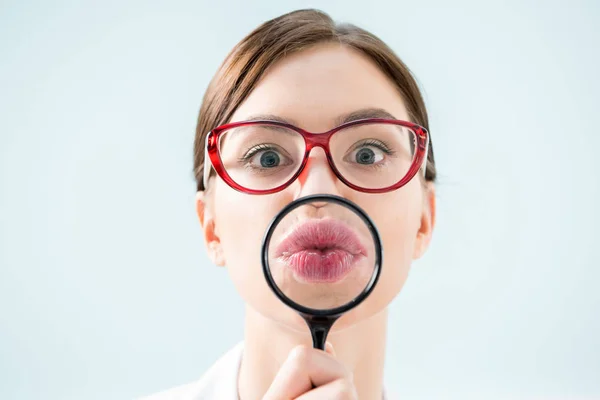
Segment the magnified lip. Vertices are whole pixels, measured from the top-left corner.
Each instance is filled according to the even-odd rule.
[[[359,261],[366,256],[367,252],[356,233],[343,222],[330,218],[325,219],[314,219],[297,226],[292,232],[283,239],[276,249],[276,256],[292,269],[296,278],[301,281],[313,283],[330,283],[339,281],[347,275]]]

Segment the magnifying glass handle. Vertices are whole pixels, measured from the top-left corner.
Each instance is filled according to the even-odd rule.
[[[338,318],[338,316],[318,317],[317,316],[303,315],[304,318],[310,330],[313,342],[313,348],[318,349],[325,350],[326,340],[330,329],[333,324]]]

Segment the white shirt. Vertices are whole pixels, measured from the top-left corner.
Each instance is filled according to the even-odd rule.
[[[243,351],[243,342],[240,342],[220,358],[198,381],[177,387],[140,399],[141,400],[239,400],[237,387],[238,377]],[[384,393],[383,400],[394,400]]]

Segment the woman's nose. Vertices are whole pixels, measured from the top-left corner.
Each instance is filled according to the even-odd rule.
[[[339,195],[338,188],[340,182],[328,163],[325,153],[322,148],[313,148],[311,152],[310,156],[304,169],[298,178],[299,187],[297,191],[297,197],[302,197],[317,194],[335,194]],[[311,203],[315,206],[324,206],[316,203]]]

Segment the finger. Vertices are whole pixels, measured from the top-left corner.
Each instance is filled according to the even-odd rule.
[[[280,369],[265,396],[264,399],[296,398],[315,387],[321,386],[338,379],[347,379],[351,380],[351,374],[340,362],[336,360],[330,355],[320,350],[311,348],[304,346],[298,346],[291,351],[290,354]]]
[[[349,380],[343,379],[339,379],[309,391],[294,400],[320,400],[324,399],[333,400],[356,400],[358,397],[355,387]]]
[[[325,350],[329,355],[330,353],[333,357],[337,357],[336,356],[335,350],[333,346],[330,342],[326,342],[326,346]]]

